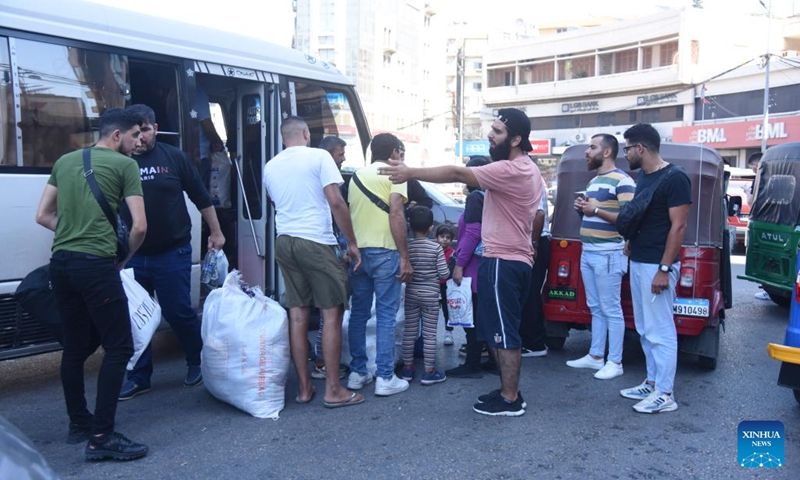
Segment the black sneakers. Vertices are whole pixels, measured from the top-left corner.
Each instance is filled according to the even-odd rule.
[[[203,383],[203,379],[201,367],[198,365],[189,365],[186,376],[184,380],[184,386],[190,387],[199,385]]]
[[[450,370],[446,370],[445,375],[457,378],[481,378],[483,377],[481,368],[473,368],[465,364],[463,364]]]
[[[123,460],[133,460],[145,456],[149,448],[145,445],[134,443],[119,432],[112,432],[101,437],[91,436],[85,450],[85,456],[87,461],[93,461],[106,459]]]
[[[66,441],[66,443],[71,444],[77,444],[82,443],[88,440],[90,436],[91,432],[91,428],[88,426],[81,426],[71,422],[69,424],[69,429]]]
[[[508,402],[500,395],[499,391],[494,391],[490,393],[479,397],[479,403],[474,404],[473,410],[478,413],[491,416],[520,416],[525,413],[524,406],[526,406],[523,401],[521,394],[518,394],[517,399],[513,402]]]

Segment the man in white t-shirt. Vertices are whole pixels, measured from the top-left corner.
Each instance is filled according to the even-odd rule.
[[[348,209],[339,189],[344,180],[330,154],[326,150],[309,148],[310,132],[305,121],[301,117],[289,116],[281,124],[281,134],[286,148],[267,163],[264,170],[264,185],[276,209],[276,259],[281,269],[286,289],[286,305],[289,309],[290,319],[289,329],[291,352],[299,380],[299,391],[295,400],[299,403],[309,403],[315,395],[308,369],[308,327],[311,303],[321,310],[325,325],[323,333],[323,352],[326,369],[326,385],[323,405],[330,408],[354,405],[364,402],[364,396],[341,387],[338,373],[341,351],[341,329],[344,309],[348,301],[347,275],[335,252],[337,243],[332,226],[332,216],[347,240],[349,258],[355,270],[359,268],[361,260]]]

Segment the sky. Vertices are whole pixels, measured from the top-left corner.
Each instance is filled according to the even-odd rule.
[[[291,5],[293,0],[138,0],[134,2],[126,2],[118,0],[87,0],[153,15],[173,18],[205,26],[234,32],[290,46],[294,28],[294,18]],[[459,21],[501,24],[522,19],[528,23],[544,22],[586,16],[629,18],[656,12],[663,8],[678,8],[692,5],[692,0],[541,0],[533,2],[522,0],[433,0],[438,15]],[[705,9],[712,10],[738,11],[745,13],[761,13],[765,11],[758,0],[701,0]],[[767,5],[772,5],[773,12],[778,15],[787,15],[796,12],[800,13],[800,0],[762,0]]]

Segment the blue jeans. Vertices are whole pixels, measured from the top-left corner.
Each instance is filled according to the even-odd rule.
[[[589,354],[599,357],[604,357],[607,337],[609,348],[608,360],[618,364],[622,362],[622,355],[625,327],[621,302],[621,289],[622,279],[628,268],[628,260],[622,249],[609,251],[583,251],[581,257],[581,273],[585,291],[587,304],[592,314],[592,340]]]
[[[126,365],[133,353],[133,346],[127,300],[113,258],[101,258],[77,252],[58,251],[53,254],[50,265],[50,278],[56,305],[63,323],[64,341],[61,368],[61,378],[68,414],[71,422],[83,428],[91,428],[92,434],[103,434],[113,432],[119,393],[124,379]],[[94,416],[88,411],[85,396],[84,362],[101,344],[105,350],[98,376]]]
[[[351,313],[348,330],[351,359],[350,370],[363,375],[367,373],[366,328],[374,296],[376,308],[376,357],[377,375],[387,380],[393,376],[395,355],[394,334],[401,289],[401,283],[397,277],[399,273],[399,253],[395,250],[379,248],[361,248],[362,264],[357,272],[349,271],[350,285],[352,290]]]
[[[202,342],[199,319],[191,304],[191,260],[192,248],[190,243],[162,254],[154,255],[134,255],[127,267],[134,269],[135,278],[151,295],[156,294],[164,317],[170,324],[186,354],[187,366],[200,366],[200,355],[202,348]],[[148,345],[127,378],[148,389],[153,369],[151,346]]]

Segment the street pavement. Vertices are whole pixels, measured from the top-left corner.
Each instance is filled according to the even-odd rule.
[[[564,361],[582,356],[589,350],[590,333],[574,330],[562,350],[541,358],[522,359],[521,389],[529,406],[525,415],[518,418],[489,418],[471,410],[477,396],[499,387],[499,378],[490,374],[481,379],[453,379],[427,388],[415,381],[407,392],[387,398],[375,397],[373,384],[365,388],[365,404],[330,411],[322,406],[323,381],[314,381],[318,393],[310,405],[294,404],[297,381],[291,370],[286,390],[286,405],[278,421],[257,419],[216,400],[202,387],[182,387],[185,366],[180,348],[170,332],[160,332],[155,339],[156,368],[151,392],[118,405],[117,430],[151,447],[147,458],[131,462],[86,463],[82,445],[66,445],[67,420],[59,379],[59,353],[0,362],[0,413],[26,433],[62,479],[371,479],[376,478],[453,479],[604,479],[608,478],[655,479],[800,478],[800,407],[789,390],[776,386],[779,364],[766,355],[767,342],[782,343],[789,313],[769,301],[755,300],[756,284],[734,280],[734,309],[729,310],[717,370],[704,371],[690,355],[680,355],[675,389],[678,411],[649,416],[632,411],[633,401],[620,397],[619,390],[640,383],[645,377],[644,358],[637,340],[625,340],[624,376],[608,381],[594,380],[592,371],[567,368]],[[785,424],[785,465],[779,469],[748,470],[737,465],[737,425],[744,420],[778,420]],[[459,331],[455,347],[438,347],[438,368],[452,368],[458,363],[457,346],[464,337]],[[87,367],[87,395],[93,401],[100,356],[94,355]],[[734,257],[734,276],[743,272],[743,257]]]

